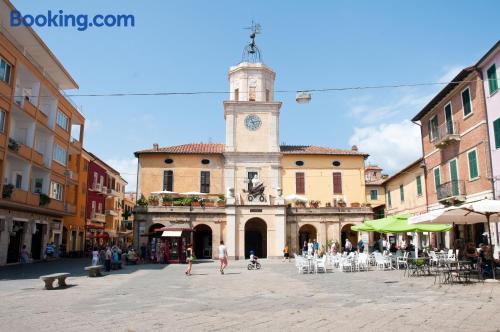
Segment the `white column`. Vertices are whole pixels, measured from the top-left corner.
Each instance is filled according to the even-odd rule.
[[[280,257],[286,244],[286,220],[285,213],[284,209],[281,208],[277,211],[279,211],[276,216],[275,221],[275,236],[276,236],[275,240],[275,244],[276,246],[274,251],[272,254],[273,256]]]
[[[226,246],[228,255],[230,259],[236,259],[236,241],[237,231],[235,213],[235,206],[230,206],[226,208],[226,238],[224,242]]]
[[[225,150],[228,152],[234,152],[235,148],[235,138],[234,133],[235,123],[235,117],[234,112],[231,111],[226,114],[226,139]]]

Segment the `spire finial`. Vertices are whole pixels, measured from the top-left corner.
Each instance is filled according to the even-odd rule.
[[[259,23],[255,23],[252,19],[251,27],[244,28],[250,30],[250,40],[248,44],[244,49],[242,57],[242,62],[250,62],[254,63],[257,62],[261,62],[261,55],[260,51],[255,42],[256,35],[261,33],[261,26]]]

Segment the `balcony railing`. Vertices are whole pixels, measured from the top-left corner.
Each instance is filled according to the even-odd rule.
[[[453,180],[455,181],[450,181],[442,184],[437,187],[437,198],[439,202],[444,202],[452,204],[460,202],[464,200],[466,192],[465,191],[465,182],[462,180]]]
[[[92,212],[90,218],[92,221],[97,222],[106,223],[105,214],[94,212]]]
[[[106,215],[114,216],[118,216],[118,214],[115,210],[109,209],[105,211],[106,213]]]
[[[119,192],[111,188],[108,188],[107,191],[108,196],[112,196],[117,197],[119,196]]]
[[[438,130],[434,132],[435,136],[435,140],[434,143],[436,147],[441,149],[447,146],[448,144],[460,141],[459,126],[458,122],[452,121],[448,121],[436,129]]]

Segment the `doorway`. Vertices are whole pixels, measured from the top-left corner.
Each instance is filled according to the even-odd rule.
[[[304,245],[304,242],[309,242],[309,240],[313,241],[318,238],[317,237],[317,232],[315,227],[309,224],[308,224],[301,226],[299,230],[299,244],[298,248],[303,249]]]
[[[13,221],[13,226],[9,241],[7,257],[7,263],[16,263],[20,261],[20,254],[21,248],[24,229],[23,227],[23,223],[15,221]]]
[[[36,227],[36,231],[35,232],[32,236],[31,247],[32,258],[36,260],[40,260],[42,255],[42,238],[43,234],[42,229],[43,229],[43,225],[37,223],[35,227]]]
[[[352,224],[347,224],[342,227],[341,232],[341,242],[342,240],[341,246],[344,247],[346,239],[348,238],[352,245],[352,248],[356,248],[358,240],[358,232],[353,231],[351,230]]]
[[[204,224],[200,224],[194,228],[194,253],[197,258],[208,259],[212,259],[212,231],[210,227]]]
[[[249,258],[251,249],[257,257],[262,258],[267,258],[267,225],[265,221],[259,218],[254,218],[247,221],[245,225],[245,258]]]

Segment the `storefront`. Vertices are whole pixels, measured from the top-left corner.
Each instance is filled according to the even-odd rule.
[[[184,263],[186,260],[186,249],[192,242],[192,229],[180,228],[172,228],[163,227],[157,228],[149,235],[150,254],[150,258],[153,262],[160,263]]]
[[[85,249],[87,252],[91,252],[94,246],[101,247],[108,243],[109,235],[104,230],[104,225],[100,224],[92,224],[88,223],[86,226],[86,245]]]

